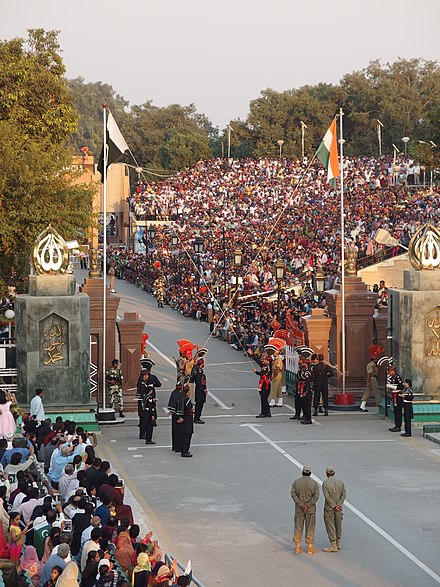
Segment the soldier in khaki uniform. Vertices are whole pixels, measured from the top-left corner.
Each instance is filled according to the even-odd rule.
[[[305,537],[308,548],[308,554],[312,554],[316,551],[313,545],[314,539],[316,519],[316,503],[319,498],[319,488],[318,483],[311,478],[311,466],[303,466],[302,477],[294,481],[291,491],[291,496],[295,504],[295,511],[294,522],[295,528],[293,538],[295,545],[295,553],[301,553],[301,543],[304,525],[305,523]]]
[[[376,406],[379,407],[381,403],[381,397],[378,384],[378,368],[377,363],[375,357],[371,357],[371,359],[366,368],[367,374],[367,385],[366,390],[363,395],[360,406],[360,410],[364,412],[368,412],[366,406],[372,392],[375,397]]]
[[[270,407],[282,407],[283,403],[282,392],[282,378],[284,366],[283,359],[277,351],[272,359],[272,366],[271,389],[269,399],[269,403]]]
[[[341,549],[342,523],[343,512],[342,507],[346,497],[346,491],[343,481],[335,478],[335,471],[334,467],[330,466],[326,469],[327,480],[323,483],[322,488],[325,499],[324,512],[324,522],[330,543],[330,547],[324,548],[324,552],[336,552]]]

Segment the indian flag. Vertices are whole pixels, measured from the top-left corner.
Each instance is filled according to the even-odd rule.
[[[317,157],[327,169],[327,180],[334,188],[336,185],[336,180],[335,178],[340,176],[340,172],[338,158],[337,136],[336,127],[336,117],[335,117],[324,137],[317,151],[316,155]]]

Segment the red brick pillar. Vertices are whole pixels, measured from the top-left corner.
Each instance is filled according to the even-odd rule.
[[[142,335],[144,331],[145,322],[137,317],[137,313],[133,312],[125,312],[123,319],[119,320],[117,324],[119,332],[120,348],[120,360],[122,364],[123,378],[123,387],[124,411],[137,411],[136,386],[141,368],[140,362],[141,354]]]
[[[328,361],[329,357],[328,355],[329,337],[332,320],[329,316],[324,316],[324,310],[316,308],[311,310],[311,314],[301,318],[301,322],[304,327],[306,335],[306,343],[315,353],[324,355],[324,360]]]

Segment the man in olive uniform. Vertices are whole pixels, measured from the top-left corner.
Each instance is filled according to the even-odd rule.
[[[110,402],[113,407],[114,411],[119,411],[119,417],[124,419],[123,407],[122,384],[123,377],[122,375],[122,371],[119,367],[119,362],[116,358],[112,362],[112,367],[107,371],[106,376],[106,381],[109,385],[110,397]]]
[[[316,551],[313,545],[314,539],[316,519],[316,503],[319,498],[319,487],[317,482],[311,478],[311,466],[304,466],[302,472],[302,477],[294,481],[291,491],[291,496],[295,504],[295,511],[294,522],[295,528],[293,538],[295,545],[295,553],[299,554],[301,551],[301,543],[304,525],[305,523],[305,537],[308,547],[307,554],[312,554]]]
[[[368,412],[366,406],[372,392],[374,394],[377,408],[381,403],[381,397],[378,384],[378,369],[376,359],[372,357],[366,368],[367,374],[367,385],[366,390],[363,395],[360,406],[360,410],[364,412]]]
[[[330,543],[329,547],[323,549],[324,552],[336,552],[341,549],[342,525],[342,518],[343,514],[342,510],[343,504],[346,498],[346,492],[344,482],[335,478],[335,467],[329,466],[326,470],[327,479],[322,483],[322,488],[325,499],[324,510],[324,522]]]
[[[271,382],[271,389],[269,399],[269,403],[270,407],[282,407],[283,403],[282,394],[282,374],[284,366],[282,357],[281,357],[279,352],[276,352],[272,359]]]

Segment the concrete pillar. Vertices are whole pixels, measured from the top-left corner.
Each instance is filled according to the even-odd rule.
[[[118,321],[117,326],[119,331],[120,349],[120,359],[122,364],[123,378],[123,387],[124,411],[133,411],[137,410],[136,390],[136,386],[140,373],[141,368],[140,363],[141,353],[142,335],[144,331],[145,322],[137,317],[137,312],[125,312],[123,319]]]
[[[328,355],[329,337],[332,320],[330,317],[324,315],[324,310],[316,308],[311,310],[311,314],[301,318],[301,322],[304,327],[306,335],[306,344],[313,349],[315,353],[324,355],[324,360],[328,361],[329,357]]]
[[[364,388],[366,383],[366,375],[365,368],[370,358],[369,353],[369,347],[373,342],[373,313],[377,298],[377,294],[370,292],[359,276],[345,277],[345,328],[346,350],[346,388],[351,390]],[[325,292],[329,315],[332,321],[330,332],[330,347],[329,362],[342,370],[342,297],[339,283],[335,289]],[[333,384],[338,388],[342,388],[342,378],[333,380]]]

